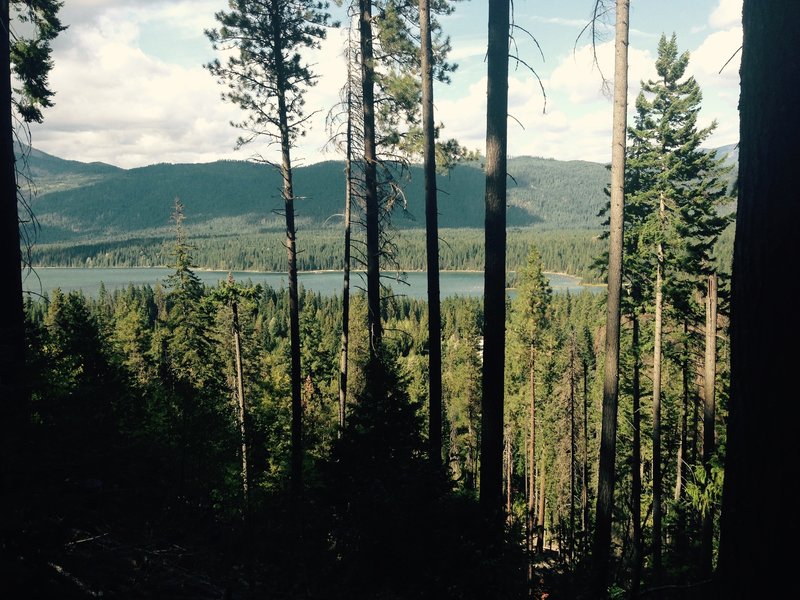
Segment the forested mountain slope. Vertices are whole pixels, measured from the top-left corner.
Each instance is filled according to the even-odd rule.
[[[159,164],[127,170],[97,163],[91,164],[63,160],[34,150],[27,161],[39,193],[33,201],[34,211],[42,227],[41,242],[64,241],[79,238],[135,235],[145,231],[168,226],[174,198],[179,196],[186,207],[187,225],[197,233],[214,234],[249,232],[282,228],[282,217],[275,212],[282,207],[279,172],[269,166],[242,161],[221,161],[204,164]],[[547,229],[598,228],[600,223],[597,213],[605,201],[603,190],[609,174],[602,164],[579,161],[566,161],[518,156],[510,161],[508,226],[536,226]],[[343,162],[327,161],[296,169],[297,217],[301,226],[307,228],[338,224],[343,209],[344,187]],[[459,165],[447,176],[439,177],[441,227],[483,227],[485,178],[480,163]],[[424,228],[424,211],[421,168],[414,166],[403,183],[407,204],[406,211],[397,211],[394,222],[398,228]]]

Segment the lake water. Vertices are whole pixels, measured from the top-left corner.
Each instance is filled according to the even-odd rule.
[[[163,268],[55,268],[38,268],[33,272],[24,274],[23,290],[37,294],[48,293],[58,287],[64,292],[82,290],[88,296],[97,296],[102,281],[108,291],[133,285],[154,285],[159,282],[163,284],[172,270]],[[482,296],[484,281],[483,272],[455,272],[449,271],[440,273],[441,297],[460,296]],[[304,288],[326,295],[342,295],[342,272],[299,272],[299,282]],[[385,278],[384,283],[392,288],[394,293],[414,298],[427,298],[427,274],[423,272],[410,272],[405,275],[406,284]],[[606,290],[604,286],[581,286],[578,278],[560,274],[547,274],[554,292],[580,293],[584,290],[597,292]],[[233,277],[238,281],[266,284],[274,288],[287,288],[287,273],[233,272]],[[228,271],[196,271],[197,275],[205,284],[214,285],[227,278]],[[352,273],[351,278],[351,288],[366,288],[365,278],[360,273]]]

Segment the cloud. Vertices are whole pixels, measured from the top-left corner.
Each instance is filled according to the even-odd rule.
[[[177,19],[182,11],[190,11],[193,2],[150,3],[149,9],[138,4],[132,9],[123,2],[94,2],[105,7],[86,22],[77,24],[68,30],[54,57],[54,68],[50,76],[51,87],[56,91],[55,107],[46,111],[44,124],[32,127],[34,145],[44,151],[63,157],[86,161],[105,161],[124,167],[135,167],[158,162],[203,162],[225,158],[245,159],[258,152],[268,158],[272,149],[256,142],[250,147],[234,153],[233,147],[240,132],[230,126],[230,121],[240,121],[244,115],[240,109],[219,99],[222,88],[201,65],[201,57],[195,56],[188,66],[166,60],[142,49],[141,39],[144,30],[169,14],[169,19]],[[322,49],[308,53],[317,73],[327,73],[307,96],[306,113],[310,114],[320,107],[326,110],[336,102],[343,79],[335,75],[343,72],[341,32],[333,30]],[[323,111],[310,119],[311,130],[296,153],[297,159],[317,157],[326,140]],[[196,17],[194,29],[197,38],[202,41],[201,17]],[[210,44],[205,41],[209,59],[214,56]],[[94,3],[83,1],[83,9]]]
[[[742,0],[719,0],[719,4],[712,12],[709,18],[709,23],[712,28],[717,29],[727,29],[741,25],[742,21]]]

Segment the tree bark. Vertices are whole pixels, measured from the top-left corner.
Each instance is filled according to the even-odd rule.
[[[421,41],[420,53],[421,61],[423,147],[426,228],[429,359],[429,453],[432,466],[436,469],[442,468],[442,376],[441,321],[439,273],[438,220],[434,118],[433,93],[433,76],[432,69],[433,61],[430,24],[430,0],[419,0],[420,37]]]
[[[655,323],[653,359],[652,432],[652,450],[653,454],[652,469],[653,495],[653,575],[655,586],[660,585],[662,558],[662,480],[661,457],[661,399],[662,355],[663,281],[664,259],[663,246],[660,241],[657,246],[657,256],[654,316]],[[659,203],[659,215],[663,221],[665,211],[665,201],[662,193]]]
[[[235,300],[231,302],[232,316],[232,324],[235,354],[236,382],[236,387],[238,407],[238,421],[240,433],[241,466],[242,488],[245,515],[248,511],[249,499],[249,482],[247,454],[246,418],[241,349],[241,342],[238,309],[238,304]]]
[[[537,516],[537,553],[541,555],[544,548],[545,526],[546,491],[546,469],[544,452],[542,452],[539,474],[539,492]]]
[[[796,141],[800,138],[800,54],[796,33],[800,28],[800,4],[794,0],[744,0],[744,34],[741,75],[739,189],[732,280],[731,319],[731,380],[718,573],[721,598],[800,597],[800,579],[797,575],[796,552],[780,550],[800,535],[800,514],[796,508],[800,490],[800,463],[797,459],[797,353],[790,350],[796,348],[800,314],[794,305],[800,279],[800,264],[797,260],[797,225],[800,221],[800,202],[798,198]],[[774,281],[788,281],[790,288],[775,292]]]
[[[623,240],[624,182],[627,109],[629,0],[616,0],[614,100],[613,117],[608,286],[607,305],[603,401],[595,533],[593,548],[593,572],[592,585],[595,598],[606,597],[609,571],[612,518],[615,479],[616,437],[618,400],[620,308]]]
[[[282,193],[284,201],[286,232],[286,244],[288,267],[288,279],[290,327],[291,381],[291,483],[294,494],[302,494],[303,484],[303,462],[301,376],[301,360],[299,326],[299,307],[297,265],[296,232],[294,214],[294,200],[291,155],[291,141],[286,100],[287,86],[283,53],[284,44],[281,38],[282,30],[279,19],[281,11],[277,4],[278,0],[273,0],[275,17],[277,21],[274,31],[273,58],[275,62],[281,153],[281,172],[283,183]]]
[[[640,374],[641,370],[640,355],[640,328],[638,315],[634,312],[631,316],[632,332],[632,351],[634,360],[632,378],[632,425],[633,433],[632,437],[631,492],[631,514],[633,529],[631,585],[631,598],[636,598],[639,592],[643,563],[643,550],[641,500],[642,491],[641,470],[641,395]]]
[[[23,410],[24,396],[22,388],[25,359],[24,309],[23,305],[21,259],[15,159],[12,94],[10,60],[9,19],[9,1],[2,0],[0,19],[0,94],[3,104],[2,148],[0,158],[2,173],[2,197],[0,211],[0,238],[2,262],[2,292],[0,296],[0,314],[4,315],[0,321],[0,395],[3,407],[0,415],[3,425],[2,437],[5,443],[8,433],[18,432],[21,424],[18,419]]]
[[[527,534],[529,548],[534,547],[535,499],[535,442],[536,432],[535,409],[535,360],[536,356],[534,343],[530,344],[530,372],[529,376],[530,396],[529,425],[529,447],[528,451],[530,468],[528,474],[529,481],[528,514],[528,529]]]
[[[375,124],[374,89],[374,80],[375,76],[373,50],[372,17],[372,0],[359,0],[360,14],[360,50],[361,56],[364,150],[365,203],[367,266],[367,287],[368,321],[371,357],[377,355],[381,344],[382,334],[380,288],[380,210],[377,186],[377,158]]]
[[[487,64],[487,97],[485,257],[483,383],[481,445],[481,472],[480,503],[485,513],[491,518],[502,521],[502,473],[505,335],[506,211],[508,69],[509,12],[509,0],[489,0],[489,14]]]
[[[352,105],[352,82],[350,78],[350,63],[348,62],[347,114],[346,137],[345,180],[346,178],[344,220],[344,250],[343,273],[342,312],[342,324],[339,386],[339,437],[345,428],[348,371],[349,347],[350,280],[351,254],[351,212],[353,183],[352,178],[352,120],[353,116]]]
[[[711,460],[715,451],[715,407],[716,353],[717,319],[717,277],[715,273],[708,276],[708,287],[706,297],[706,314],[704,400],[703,438],[703,462],[708,482],[711,477]],[[710,578],[713,568],[713,550],[714,514],[713,507],[709,506],[707,513],[703,517],[702,544],[702,574]]]

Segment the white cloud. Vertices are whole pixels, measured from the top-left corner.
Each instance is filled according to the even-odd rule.
[[[742,21],[742,0],[719,0],[719,4],[712,12],[709,18],[709,23],[712,28],[719,29],[728,29],[736,26],[740,26]]]
[[[232,150],[239,132],[228,124],[245,116],[237,107],[221,102],[221,88],[203,67],[199,56],[188,66],[168,62],[142,50],[139,41],[144,29],[168,13],[171,18],[191,8],[191,2],[154,3],[149,7],[110,2],[93,2],[108,8],[90,21],[71,27],[57,52],[50,78],[51,86],[57,93],[54,107],[46,112],[44,125],[33,127],[33,143],[39,149],[62,157],[86,161],[103,161],[126,167],[141,166],[155,162],[202,162],[225,158],[247,158],[256,152],[268,157],[272,150],[257,142],[237,153]],[[312,113],[318,106],[326,110],[336,102],[342,81],[341,32],[333,31],[321,49],[308,54],[316,72],[328,74],[307,95],[306,113]],[[311,130],[296,153],[298,160],[316,158],[326,139],[323,111],[310,119]],[[196,32],[201,36],[202,28],[198,17]],[[208,58],[214,57],[208,43]],[[93,3],[84,1],[83,8]]]

